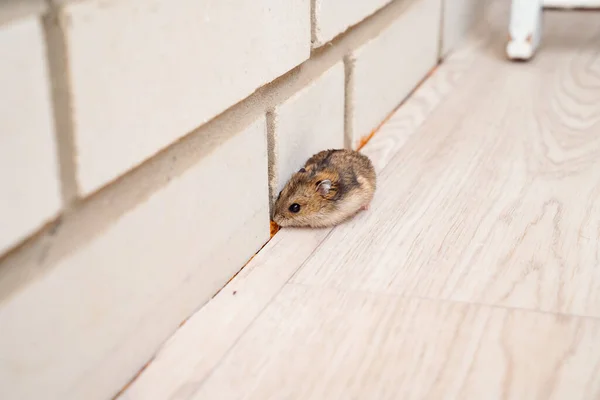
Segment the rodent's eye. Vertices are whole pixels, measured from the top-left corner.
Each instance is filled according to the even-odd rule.
[[[298,213],[300,210],[300,205],[298,203],[294,203],[289,207],[289,211],[293,213]]]
[[[306,171],[306,169],[304,168],[299,168],[301,169],[297,172],[301,173],[305,173]]]

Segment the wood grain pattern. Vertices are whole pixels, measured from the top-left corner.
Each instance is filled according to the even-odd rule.
[[[199,391],[193,396],[192,400],[233,399],[258,400],[299,399],[506,399],[591,399],[600,397],[600,321],[596,320],[449,302],[307,287],[289,284],[229,353]]]
[[[600,317],[600,47],[600,20],[584,12],[548,15],[548,30],[566,31],[577,26],[585,28],[567,36],[575,41],[551,43],[556,36],[548,35],[549,45],[531,64],[512,64],[492,54],[478,60],[467,81],[436,109],[416,135],[408,139],[382,173],[371,211],[335,230],[294,278],[297,283],[402,294]]]

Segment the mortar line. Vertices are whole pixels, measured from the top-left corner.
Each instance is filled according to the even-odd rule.
[[[276,191],[279,184],[278,179],[278,170],[277,166],[279,157],[275,147],[277,142],[277,120],[274,108],[272,108],[266,112],[267,138],[268,170],[269,198],[269,215],[273,216],[273,208],[275,199],[277,195]]]
[[[310,15],[311,33],[310,31],[311,37],[311,49],[314,48],[315,44],[317,41],[317,18],[316,13],[317,1],[319,0],[310,0]]]
[[[76,149],[74,137],[74,129],[72,117],[73,104],[69,85],[70,79],[70,72],[67,46],[63,28],[64,21],[59,8],[49,3],[49,11],[42,18],[47,60],[48,60],[48,75],[51,88],[51,96],[55,139],[63,209],[70,210],[78,198],[79,193],[76,176],[76,163],[75,159]]]
[[[445,16],[445,4],[446,0],[440,0],[440,20],[438,26],[439,26],[438,39],[438,63],[441,62],[444,56],[444,51],[443,47],[444,43],[444,38]]]
[[[343,60],[344,64],[345,79],[344,86],[345,84],[344,105],[344,147],[347,149],[353,149],[353,136],[354,132],[352,124],[353,120],[354,83],[354,58],[350,55],[346,55]]]

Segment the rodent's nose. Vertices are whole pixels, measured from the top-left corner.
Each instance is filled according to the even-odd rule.
[[[282,226],[285,222],[281,217],[279,214],[275,213],[273,217],[273,221],[279,225],[280,226]]]

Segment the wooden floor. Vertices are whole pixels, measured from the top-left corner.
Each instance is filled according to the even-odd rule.
[[[543,47],[532,63],[511,64],[502,57],[504,36],[474,41],[450,57],[393,116],[363,151],[374,159],[379,171],[378,191],[370,210],[334,230],[282,230],[227,287],[188,321],[121,397],[136,400],[315,399],[600,399],[600,13],[570,12],[547,14]]]

